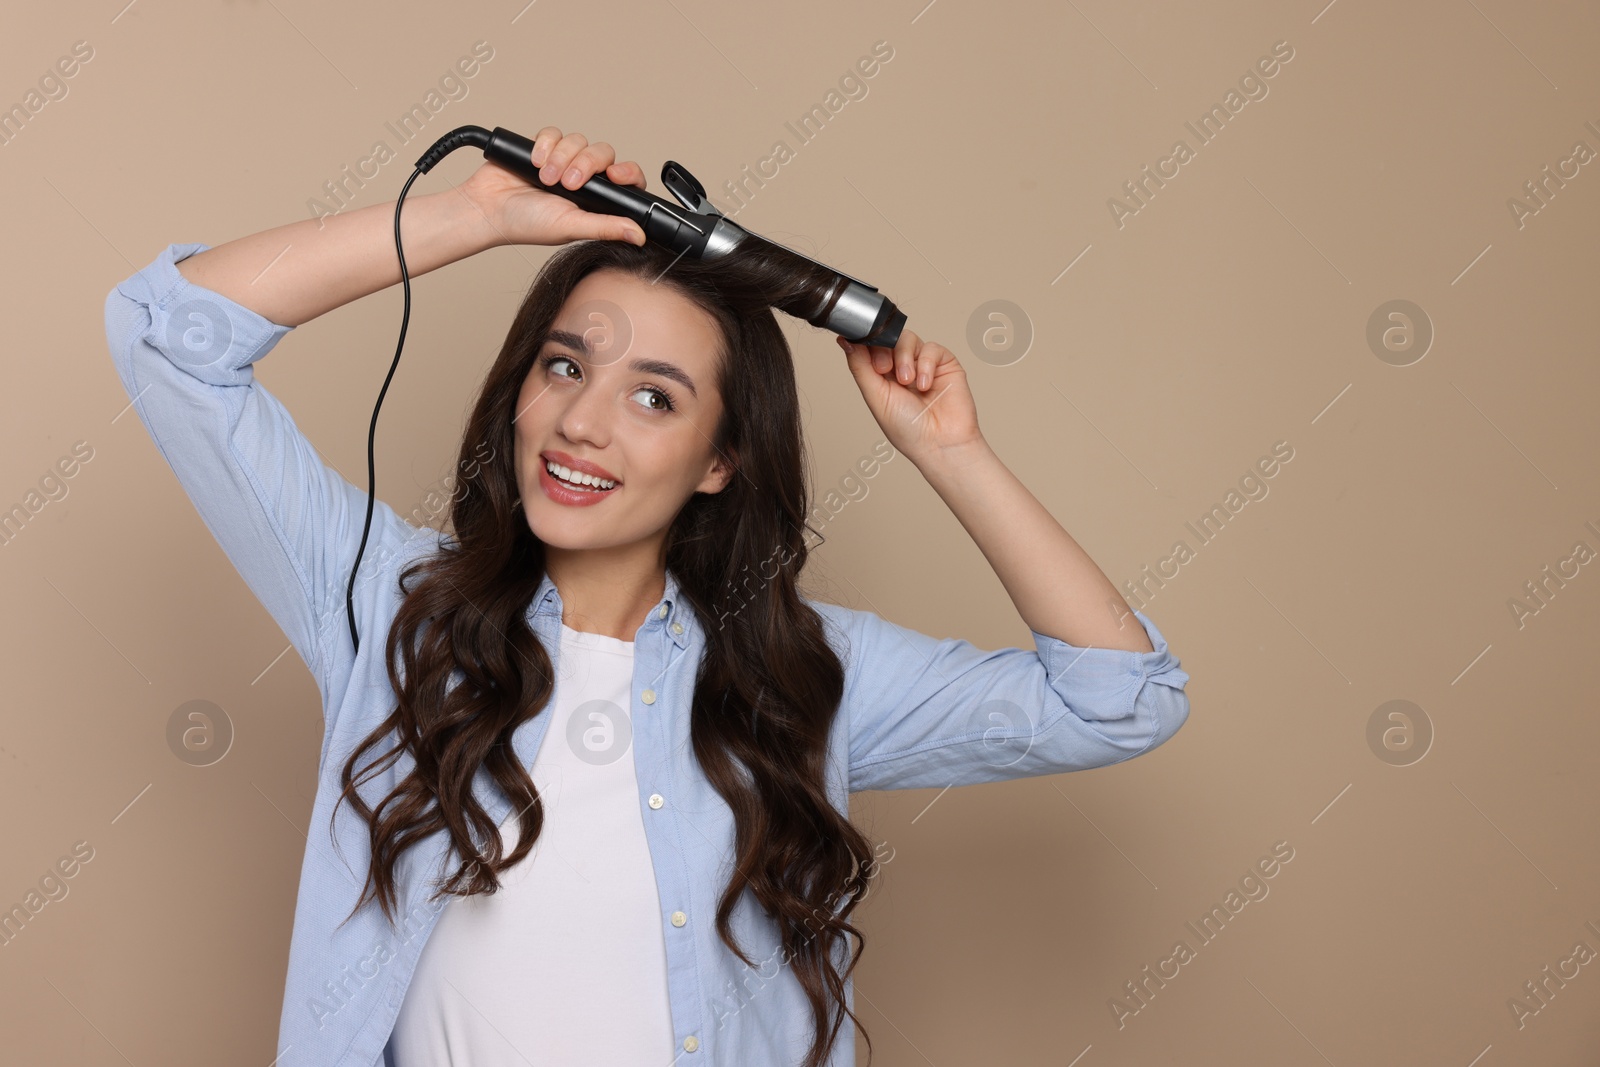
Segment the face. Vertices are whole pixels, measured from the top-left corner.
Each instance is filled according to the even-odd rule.
[[[546,545],[559,550],[649,548],[659,555],[668,527],[694,492],[716,493],[723,489],[733,473],[710,444],[722,413],[722,400],[715,384],[720,333],[713,317],[673,289],[609,269],[587,275],[567,299],[521,388],[514,423],[516,476],[528,526]],[[609,489],[574,488],[563,478],[587,473],[615,484]],[[558,475],[547,468],[547,459],[566,469]]]

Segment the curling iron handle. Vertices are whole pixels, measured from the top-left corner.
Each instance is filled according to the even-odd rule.
[[[635,216],[649,210],[648,195],[639,190],[614,184],[598,173],[574,191],[559,183],[547,184],[540,179],[538,167],[533,164],[531,156],[534,141],[498,126],[483,150],[485,158],[517,174],[540,190],[557,194],[587,210],[602,213]]]
[[[485,158],[517,174],[538,189],[561,196],[587,211],[629,218],[639,224],[649,239],[680,252],[703,247],[710,231],[694,224],[677,205],[632,186],[614,183],[598,172],[577,189],[569,189],[560,183],[546,184],[539,178],[539,169],[531,160],[533,141],[517,133],[496,126],[483,150]]]

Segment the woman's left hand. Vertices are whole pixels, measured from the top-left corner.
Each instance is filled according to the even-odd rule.
[[[915,463],[947,450],[981,442],[974,399],[968,387],[966,373],[951,351],[937,343],[922,341],[913,331],[903,329],[894,348],[858,344],[836,337],[847,358],[848,365],[872,413],[891,444]]]

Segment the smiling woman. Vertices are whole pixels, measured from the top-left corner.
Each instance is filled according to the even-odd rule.
[[[516,398],[515,466],[528,528],[543,542],[547,568],[568,598],[585,607],[605,604],[605,592],[638,588],[637,600],[621,618],[590,618],[591,630],[630,640],[659,594],[669,526],[693,495],[721,493],[734,468],[712,445],[723,417],[721,328],[714,317],[687,298],[675,273],[665,285],[625,268],[663,270],[672,261],[655,248],[601,247],[590,253],[589,273],[578,279],[553,322],[536,334],[535,357]],[[589,325],[597,308],[609,309],[604,329]]]
[[[388,204],[283,226],[218,246],[172,245],[106,297],[107,343],[133,406],[221,546],[312,671],[322,695],[326,735],[295,915],[279,1040],[278,1067],[508,1066],[530,1062],[651,1063],[704,1051],[706,1062],[852,1067],[852,974],[866,938],[851,920],[880,862],[870,839],[849,820],[851,792],[972,784],[1110,765],[1161,746],[1187,718],[1186,675],[1149,619],[1127,632],[1103,616],[1110,582],[982,442],[965,377],[950,351],[903,330],[894,349],[845,344],[845,363],[892,450],[916,464],[976,539],[1028,623],[1034,647],[984,650],[801,595],[810,496],[793,356],[773,310],[813,306],[836,276],[755,244],[706,261],[651,246],[631,220],[590,214],[488,162],[456,190],[405,201],[405,259],[413,277],[500,243],[561,244],[535,277],[471,406],[444,530],[414,527],[380,502],[352,602],[363,632],[388,635],[355,647],[340,615],[367,497],[326,463],[252,369],[295,325],[399,281]],[[574,189],[603,167],[611,181],[644,186],[642,170],[578,135],[543,130],[530,159]],[[753,966],[762,970],[761,995],[726,1010]]]
[[[807,917],[834,912],[839,885],[864,892],[873,854],[868,840],[828,798],[825,749],[843,685],[842,664],[795,584],[805,560],[806,497],[798,399],[791,353],[771,309],[812,285],[757,248],[712,261],[682,259],[658,247],[583,241],[554,253],[536,279],[479,394],[461,440],[489,442],[515,462],[487,465],[452,511],[457,542],[407,569],[389,645],[400,650],[398,707],[350,756],[342,773],[347,794],[364,819],[356,769],[393,729],[413,748],[436,747],[393,791],[389,822],[375,822],[371,894],[381,901],[394,889],[392,838],[459,827],[462,862],[449,886],[467,895],[493,892],[540,837],[544,808],[535,779],[570,782],[539,748],[534,778],[517,762],[497,759],[524,720],[554,700],[554,662],[525,622],[526,604],[553,582],[563,628],[635,647],[661,604],[688,607],[671,631],[682,635],[688,617],[718,618],[739,573],[786,545],[788,564],[759,594],[760,605],[707,635],[697,686],[677,697],[690,707],[682,731],[735,824],[730,857],[739,873],[723,886],[714,927],[729,946],[757,903],[796,952],[790,967],[816,1018],[844,1003],[835,954],[855,931],[847,922],[854,898],[814,936]],[[457,917],[449,911],[426,949],[396,1025],[397,1063],[425,1062],[446,1044],[453,985],[472,982],[478,998],[531,999],[496,966],[496,941],[473,934],[497,904],[487,903]],[[493,840],[483,852],[467,831],[488,819],[468,786],[481,763],[521,813],[499,829],[518,843],[503,859]],[[546,1034],[572,1006],[551,991],[513,1030]],[[673,1029],[664,984],[632,990],[642,1021]],[[536,893],[545,911],[565,913],[558,889],[517,879],[507,900]],[[612,900],[614,921],[664,906],[659,894]],[[655,705],[655,690],[623,684],[605,721],[626,721],[632,692]],[[588,947],[593,965],[614,975],[624,963],[599,942]],[[610,845],[609,861],[627,856],[626,836]],[[458,964],[475,959],[472,980]],[[595,308],[609,311],[597,329]]]

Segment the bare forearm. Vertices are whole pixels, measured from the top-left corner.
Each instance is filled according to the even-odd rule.
[[[401,281],[394,239],[394,201],[319,219],[306,219],[229,241],[179,261],[177,268],[186,279],[219,293],[281,325],[297,326],[344,304]],[[402,211],[401,232],[408,275],[415,277],[503,242],[481,209],[457,189],[422,195],[408,194]]]
[[[1154,651],[1150,641],[1109,578],[981,438],[973,447],[917,462],[918,467],[977,544],[1003,584],[1022,618],[1031,628],[1080,647],[1100,647],[1142,652]]]

